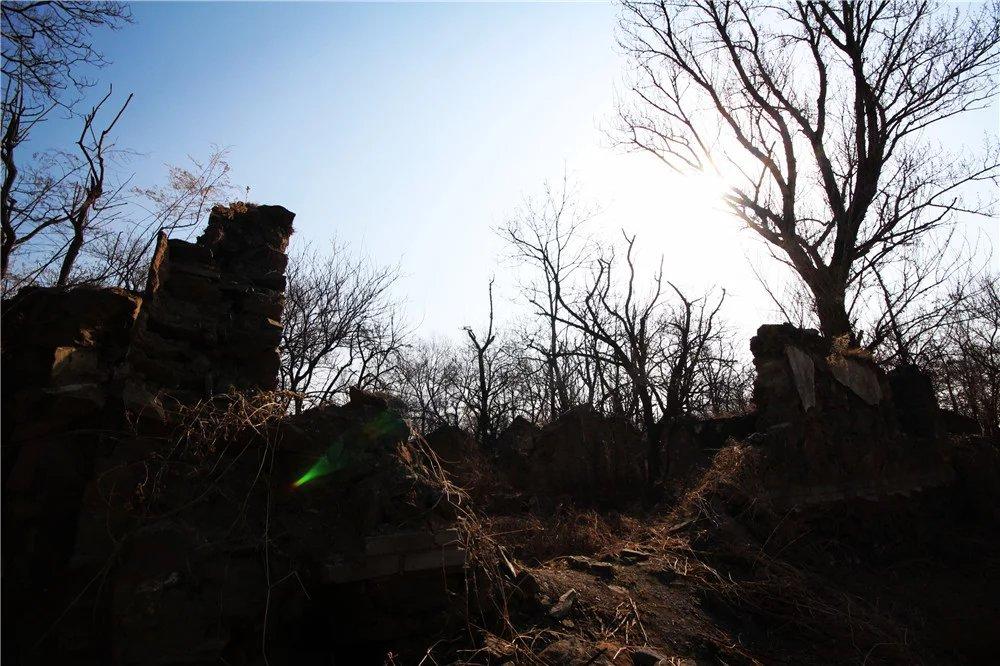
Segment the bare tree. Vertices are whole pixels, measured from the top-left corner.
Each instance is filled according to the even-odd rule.
[[[613,252],[596,258],[593,276],[585,292],[573,302],[561,293],[560,300],[565,315],[558,315],[558,320],[598,342],[593,354],[601,361],[620,368],[628,378],[632,394],[638,403],[640,423],[647,439],[649,480],[651,485],[661,479],[661,463],[660,442],[662,426],[656,415],[663,402],[657,383],[652,380],[654,367],[659,361],[660,345],[665,326],[665,318],[660,315],[663,292],[662,266],[654,277],[652,291],[644,297],[639,291],[633,254],[635,237],[623,233],[626,245],[625,260],[627,266],[623,286],[618,284],[617,263]],[[625,293],[618,293],[620,285]]]
[[[902,250],[890,261],[870,267],[867,274],[862,273],[858,283],[860,290],[864,290],[865,282],[874,283],[872,303],[859,303],[859,311],[864,306],[873,311],[865,318],[869,323],[869,331],[859,330],[864,346],[882,361],[892,365],[922,365],[926,359],[926,351],[938,335],[938,331],[964,316],[964,300],[974,292],[978,274],[983,270],[971,259],[976,253],[969,251],[949,252],[952,234],[937,244],[919,244]]]
[[[295,412],[301,411],[307,399],[314,404],[330,401],[349,386],[371,377],[373,359],[382,351],[369,349],[369,345],[386,343],[382,333],[395,314],[396,306],[390,292],[398,277],[396,268],[377,266],[365,257],[353,256],[344,244],[333,243],[328,253],[322,255],[308,246],[293,255],[289,263],[284,313],[284,328],[279,349],[281,356],[279,376],[281,387],[302,394],[295,402]],[[396,333],[388,337],[395,351],[399,344]]]
[[[131,189],[128,205],[120,224],[104,229],[85,246],[86,259],[84,270],[72,280],[73,285],[98,284],[140,291],[144,287],[154,242],[161,232],[171,236],[190,237],[213,205],[231,201],[235,191],[229,180],[230,169],[225,149],[214,147],[206,160],[190,157],[188,166],[167,165],[169,181],[164,186]]]
[[[69,104],[63,98],[66,92],[76,92],[93,84],[80,71],[86,67],[101,67],[108,63],[92,43],[92,30],[104,28],[116,29],[130,22],[132,18],[129,4],[122,2],[56,1],[52,0],[24,1],[3,1],[0,11],[4,38],[2,49],[2,69],[4,77],[21,98],[30,97],[29,105],[47,106],[52,103]]]
[[[958,313],[939,329],[934,341],[924,353],[925,363],[930,367],[939,387],[941,402],[956,412],[976,421],[985,433],[993,437],[1000,436],[1000,292],[997,275],[984,275],[969,293],[957,293],[953,295]]]
[[[71,111],[78,99],[70,96],[94,84],[81,73],[84,68],[103,66],[107,62],[91,43],[92,31],[99,28],[117,28],[132,20],[128,5],[115,2],[3,2],[0,11],[3,32],[2,61],[4,80],[2,107],[2,152],[3,174],[0,221],[0,272],[5,289],[11,286],[8,277],[13,250],[32,244],[50,248],[29,274],[29,281],[59,264],[54,282],[66,287],[84,244],[99,222],[118,206],[122,185],[108,186],[106,163],[114,151],[107,139],[131,99],[131,95],[103,131],[95,127],[97,114],[110,97],[111,91],[81,118],[82,130],[75,147],[79,153],[51,151],[25,160],[19,153],[30,133],[57,105]]]
[[[30,128],[43,117],[33,115],[27,125],[21,125],[27,113],[23,96],[17,96],[16,103],[4,107],[6,129],[2,141],[2,155],[4,166],[2,227],[3,237],[0,247],[3,277],[7,278],[12,252],[31,243],[39,244],[44,240],[48,246],[38,267],[29,273],[32,279],[53,264],[60,263],[55,286],[67,286],[82,247],[99,225],[108,224],[122,204],[123,183],[108,186],[107,163],[116,150],[108,138],[133,97],[130,95],[102,130],[95,127],[96,117],[112,94],[111,89],[82,119],[82,129],[76,143],[78,154],[56,153],[30,167],[26,178],[21,178],[14,158],[17,147],[26,139]]]
[[[924,1],[756,3],[736,1],[623,1],[622,41],[636,67],[635,104],[620,109],[627,143],[656,155],[675,170],[715,169],[734,181],[727,198],[730,209],[769,244],[775,256],[792,267],[810,290],[822,332],[834,336],[853,333],[846,298],[862,267],[879,267],[898,250],[953,220],[956,213],[987,213],[993,202],[976,202],[963,195],[969,185],[998,179],[996,146],[974,155],[949,155],[925,138],[927,131],[947,119],[988,106],[996,90],[1000,13],[994,1],[979,8],[947,7]]]
[[[480,337],[469,325],[464,328],[475,356],[476,374],[469,391],[470,395],[467,401],[474,416],[474,432],[481,443],[488,448],[494,443],[497,433],[496,422],[493,416],[496,409],[496,401],[501,391],[504,376],[498,372],[500,365],[494,344],[497,340],[494,326],[493,279],[491,278],[488,288],[489,316],[486,330]]]
[[[726,293],[723,289],[713,304],[711,292],[692,300],[674,285],[669,283],[678,298],[667,319],[671,332],[667,339],[667,363],[668,376],[663,407],[663,415],[668,421],[693,412],[704,412],[711,403],[707,393],[710,389],[719,392],[724,389],[719,384],[721,378],[727,376],[721,372],[722,368],[735,364],[733,357],[724,353],[722,343],[726,340],[719,314],[725,301]],[[714,386],[706,380],[711,377],[716,381]]]
[[[108,200],[104,202],[107,152],[111,147],[107,142],[108,136],[124,112],[132,98],[131,93],[110,122],[99,134],[95,132],[93,124],[97,114],[112,92],[110,88],[108,94],[85,116],[83,128],[77,143],[85,164],[85,181],[74,186],[71,201],[65,212],[72,231],[72,236],[68,243],[62,262],[56,283],[58,287],[66,286],[72,270],[84,242],[85,235],[91,228],[94,217],[115,204],[116,196],[120,191],[120,187]]]
[[[567,356],[559,351],[564,328],[559,322],[562,292],[574,273],[585,263],[587,254],[586,239],[582,238],[582,229],[592,214],[576,205],[565,175],[558,191],[546,184],[544,196],[538,201],[527,201],[522,209],[509,219],[499,233],[511,246],[514,259],[528,264],[540,274],[536,279],[522,286],[522,290],[545,322],[546,334],[542,340],[528,337],[529,347],[544,358],[549,418],[553,418],[570,407],[569,389],[567,379],[560,370],[560,359]]]
[[[409,406],[409,412],[422,433],[426,433],[441,425],[459,425],[462,400],[462,387],[466,382],[463,376],[464,371],[459,361],[457,351],[448,343],[438,340],[418,341],[411,347],[401,350],[397,364],[394,383],[396,390]]]

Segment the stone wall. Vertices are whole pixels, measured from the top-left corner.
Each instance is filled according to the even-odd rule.
[[[502,437],[498,461],[501,475],[513,488],[543,495],[566,495],[586,503],[615,503],[639,497],[645,487],[646,450],[643,435],[625,420],[605,416],[585,407],[578,407],[568,411],[552,422],[536,430],[520,425],[516,431]]]
[[[854,497],[876,497],[941,485],[953,479],[939,442],[932,437],[921,439],[911,438],[901,426],[897,415],[912,412],[912,396],[903,395],[899,405],[894,401],[893,388],[886,373],[862,351],[844,348],[812,331],[785,325],[760,327],[751,344],[757,375],[753,389],[757,410],[757,432],[748,439],[764,448],[763,484],[774,497],[793,502],[829,501]]]
[[[205,233],[194,243],[160,237],[143,294],[117,289],[26,288],[2,304],[2,339],[3,517],[4,617],[17,622],[5,625],[5,634],[20,640],[4,640],[4,661],[15,663],[66,608],[63,624],[71,627],[76,614],[84,624],[98,612],[77,596],[101,570],[122,545],[114,542],[109,501],[96,487],[133,461],[153,454],[171,425],[171,409],[229,389],[266,389],[275,387],[287,244],[294,215],[281,207],[242,205],[213,208]],[[86,655],[95,649],[86,638],[61,635],[50,647],[61,655]],[[135,483],[119,488],[122,511]]]
[[[128,395],[143,396],[165,390],[183,401],[232,390],[276,388],[279,361],[277,349],[282,330],[281,319],[284,302],[286,250],[295,215],[280,206],[235,206],[213,209],[205,233],[194,243],[160,236],[154,256],[142,307],[128,354]]]

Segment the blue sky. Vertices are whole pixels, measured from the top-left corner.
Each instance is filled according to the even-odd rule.
[[[547,179],[559,179],[565,169],[574,175],[586,197],[604,209],[600,224],[609,230],[623,225],[640,236],[640,250],[651,260],[664,255],[667,276],[695,289],[722,283],[732,294],[730,317],[744,320],[748,334],[767,316],[768,305],[747,264],[760,251],[758,242],[719,212],[707,188],[671,174],[651,158],[617,150],[606,136],[625,63],[614,43],[616,8],[610,4],[384,4],[176,2],[134,4],[135,25],[97,35],[97,45],[113,63],[99,74],[102,86],[112,82],[122,98],[132,91],[136,96],[121,124],[117,142],[143,154],[130,163],[137,185],[164,182],[164,164],[207,155],[212,144],[229,146],[234,184],[250,186],[250,200],[284,205],[297,214],[295,243],[324,242],[336,235],[386,263],[399,262],[404,276],[399,291],[421,332],[451,335],[485,317],[485,291],[489,276],[496,273],[501,299],[513,296],[513,281],[492,228]],[[40,146],[78,129],[53,121],[35,139]],[[995,109],[978,116],[965,129],[971,133],[997,130]],[[997,221],[985,221],[978,230],[997,244]]]

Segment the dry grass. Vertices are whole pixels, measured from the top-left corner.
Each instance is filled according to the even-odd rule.
[[[253,209],[258,207],[258,204],[250,202],[234,201],[226,205],[217,205],[212,208],[212,214],[222,216],[232,220],[237,215],[241,215],[246,213]]]
[[[556,557],[574,554],[592,556],[634,545],[648,536],[648,530],[639,519],[615,512],[600,513],[596,511],[563,505],[550,515],[527,514],[486,518],[482,528],[495,540],[518,558],[527,561],[543,562]]]

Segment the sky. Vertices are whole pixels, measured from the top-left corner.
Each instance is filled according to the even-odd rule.
[[[384,264],[398,264],[402,275],[396,292],[421,335],[460,336],[462,326],[485,324],[487,283],[497,277],[497,311],[518,312],[516,282],[495,229],[528,197],[538,194],[546,180],[558,182],[567,172],[586,202],[601,208],[595,226],[599,236],[611,237],[620,227],[638,235],[637,247],[648,267],[662,256],[665,277],[694,292],[723,285],[729,293],[727,313],[746,337],[762,322],[779,320],[751,269],[751,262],[772,269],[758,240],[720,209],[721,186],[704,177],[679,177],[649,155],[623,151],[611,137],[616,97],[622,93],[626,62],[615,43],[616,7],[608,3],[389,4],[144,2],[133,5],[135,24],[116,32],[98,32],[94,43],[112,63],[99,73],[100,85],[113,84],[116,96],[136,95],[118,127],[117,142],[139,153],[128,164],[137,185],[165,183],[166,165],[206,156],[214,145],[228,147],[233,180],[255,202],[282,205],[296,213],[293,248],[308,242],[323,244],[336,237]],[[956,131],[961,139],[997,130],[996,108],[966,119]],[[34,140],[56,144],[78,126],[51,121]],[[997,220],[981,220],[969,230],[993,246],[1000,245]]]

